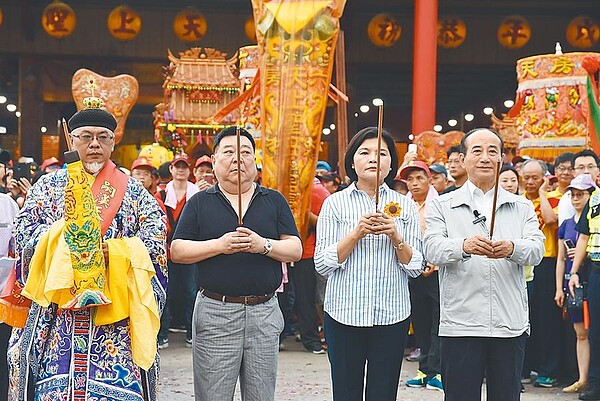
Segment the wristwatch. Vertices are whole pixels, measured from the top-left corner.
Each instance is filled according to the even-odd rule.
[[[267,255],[272,251],[273,247],[272,243],[271,242],[269,238],[265,239],[264,250],[262,253],[262,255]]]

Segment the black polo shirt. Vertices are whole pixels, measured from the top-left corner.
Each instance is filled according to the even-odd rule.
[[[230,296],[262,295],[274,292],[281,285],[282,277],[281,263],[265,255],[241,252],[228,255],[222,254],[196,263],[196,281],[198,286],[217,293]],[[238,223],[238,216],[229,201],[219,189],[218,184],[206,190],[197,193],[188,200],[180,216],[173,239],[180,239],[201,241],[219,238],[226,233],[235,231]],[[279,239],[281,235],[299,235],[290,207],[281,193],[257,185],[248,209],[243,217],[243,225],[265,238]]]

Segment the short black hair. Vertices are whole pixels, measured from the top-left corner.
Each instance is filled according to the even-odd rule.
[[[504,167],[503,165],[500,171],[500,174],[504,173],[502,172],[510,171],[514,173],[518,180],[520,177],[518,171],[513,167],[508,165],[504,165]]]
[[[153,167],[151,170],[151,177],[154,178],[160,178],[160,174],[158,169]]]
[[[354,168],[353,167],[353,159],[354,155],[362,143],[366,140],[378,137],[378,131],[377,127],[365,127],[355,134],[348,145],[344,158],[344,164],[346,173],[352,182],[358,181],[358,177]],[[391,169],[383,181],[391,188],[398,169],[398,157],[394,140],[390,134],[384,129],[382,132],[382,139],[386,144],[390,153],[391,159]]]
[[[473,134],[480,131],[488,131],[494,134],[499,139],[500,143],[500,154],[504,154],[505,150],[504,147],[504,143],[500,135],[495,131],[493,129],[481,127],[482,128],[476,128],[471,130],[465,134],[461,141],[460,146],[460,152],[464,155],[466,155],[467,149],[466,142],[469,137]]]
[[[571,161],[571,167],[575,169],[575,163],[577,158],[582,157],[593,157],[596,163],[596,165],[599,165],[599,159],[595,152],[590,149],[584,149],[574,155]]]
[[[571,163],[574,157],[574,154],[570,152],[565,152],[556,157],[556,158],[554,162],[554,167],[556,167],[561,164],[566,162],[570,162]]]
[[[169,161],[160,165],[158,169],[159,175],[160,178],[164,180],[167,179],[171,178],[170,166],[171,162]]]
[[[213,145],[213,149],[216,153],[217,147],[218,149],[219,144],[224,137],[231,136],[237,136],[236,130],[237,132],[238,127],[234,126],[229,126],[221,131],[215,136]],[[255,151],[256,147],[254,139],[250,133],[245,129],[240,127],[239,130],[241,136],[248,138],[251,143],[253,151]]]
[[[454,153],[461,153],[461,149],[460,146],[457,145],[455,146],[450,147],[446,153],[448,158]]]

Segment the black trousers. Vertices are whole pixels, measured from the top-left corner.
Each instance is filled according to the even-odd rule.
[[[289,268],[289,274],[294,286],[295,292],[295,304],[296,310],[299,320],[299,329],[302,343],[307,350],[321,349],[321,343],[318,331],[317,321],[316,300],[316,274],[313,258],[305,258],[294,264],[294,266]]]
[[[0,323],[0,401],[6,401],[8,397],[8,376],[7,353],[8,343],[12,329],[13,328],[3,323]]]
[[[540,377],[544,377],[559,378],[561,369],[560,362],[560,351],[561,347],[556,345],[563,344],[563,333],[564,327],[562,323],[562,310],[558,307],[554,301],[556,289],[556,258],[543,258],[541,263],[534,270],[533,290],[531,304],[531,331],[536,343],[538,359],[538,373]]]
[[[518,337],[506,338],[472,337],[441,337],[441,358],[442,374],[445,396],[444,401],[481,401],[481,390],[484,374],[486,378],[487,390],[487,401],[520,401],[520,380],[524,354],[526,333]]]
[[[424,373],[430,378],[441,372],[440,359],[440,341],[438,336],[440,313],[438,271],[427,277],[420,276],[409,280],[410,295],[411,303],[411,319],[413,326],[416,344],[421,350],[421,355],[425,356],[419,363],[419,370]]]
[[[328,346],[328,355],[331,367],[333,390],[333,401],[363,401],[363,392],[365,401],[395,401],[398,388],[401,367],[408,328],[408,319],[392,325],[368,327],[358,327],[342,325],[325,313],[324,320],[325,335]],[[364,389],[365,377],[365,366],[367,362],[366,383],[366,390]]]
[[[588,299],[590,319],[590,325],[588,337],[590,345],[590,359],[588,379],[591,387],[596,388],[600,391],[600,262],[594,262],[588,283],[587,295]]]

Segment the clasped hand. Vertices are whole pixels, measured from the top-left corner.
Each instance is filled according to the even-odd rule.
[[[245,227],[237,227],[235,231],[226,233],[221,238],[220,237],[224,254],[231,254],[241,252],[258,253],[264,251],[264,244],[265,240],[255,232]]]
[[[511,241],[507,240],[492,241],[486,237],[480,236],[474,236],[464,240],[463,247],[464,252],[468,254],[475,255],[485,256],[489,258],[496,259],[509,257],[513,253],[514,245]]]
[[[360,237],[362,238],[369,234],[379,235],[382,234],[388,235],[392,240],[396,239],[396,242],[400,242],[402,239],[399,233],[397,232],[394,219],[384,213],[378,212],[376,213],[368,213],[362,216],[356,228]]]

